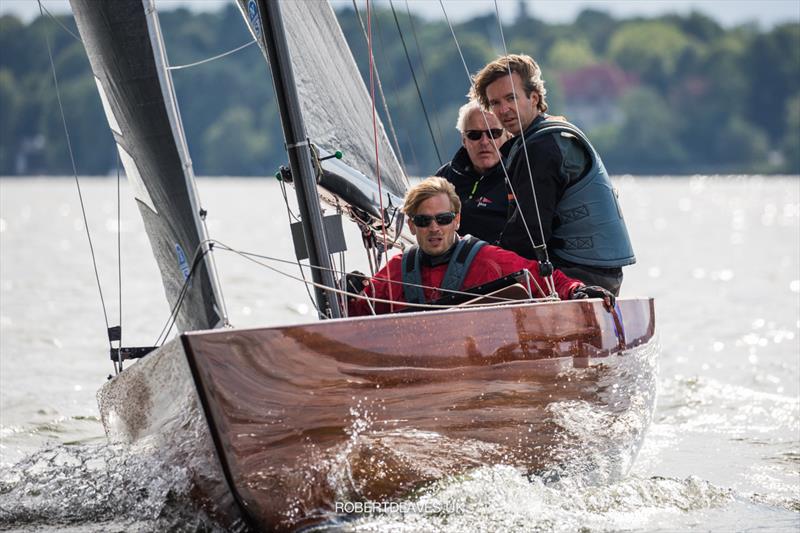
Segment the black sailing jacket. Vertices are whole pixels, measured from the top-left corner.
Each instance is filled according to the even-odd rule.
[[[475,171],[465,148],[461,147],[450,162],[444,165],[436,172],[436,176],[443,177],[453,184],[462,203],[461,222],[458,233],[463,236],[468,234],[490,243],[497,243],[507,220],[508,210],[508,195],[501,165],[497,165],[484,175]]]

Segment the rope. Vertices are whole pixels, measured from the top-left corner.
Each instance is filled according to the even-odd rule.
[[[249,252],[241,251],[217,240],[210,240],[221,250],[231,252],[285,277],[313,286],[324,288],[324,286],[312,281],[307,281],[305,277],[300,278],[257,260],[256,258],[294,266],[295,261]],[[407,283],[386,278],[374,278],[392,284],[413,286],[425,289],[437,290],[442,293],[455,295],[477,297],[476,294],[458,290],[447,289],[419,284]],[[378,299],[368,296],[359,296],[347,291],[336,289],[330,289],[336,292],[350,296],[386,303],[401,303],[396,301]],[[326,270],[342,276],[344,272],[315,265],[301,265],[310,269]],[[428,305],[437,308],[449,308],[451,305],[418,304],[424,307]],[[554,299],[550,296],[546,296],[542,299],[549,300]],[[509,299],[502,299],[506,301],[518,301]],[[408,302],[408,306],[416,305]],[[542,294],[541,288],[537,286]]]
[[[471,76],[452,24],[444,6],[442,0],[439,0],[440,5],[446,21],[448,25],[470,85],[474,92],[474,82]],[[499,157],[499,162],[501,166],[506,184],[514,197],[518,197],[510,178],[508,172],[506,165],[497,145],[493,143],[495,151]],[[534,249],[538,248],[533,237],[526,219],[522,210],[518,209],[518,213],[529,240]],[[544,279],[551,294],[556,294],[554,283],[549,276]],[[533,188],[532,175],[529,163],[528,166],[528,173],[535,202],[536,200],[535,188]],[[538,202],[536,205],[536,211],[539,222],[539,227],[543,238],[543,231],[539,214]],[[502,31],[502,24],[500,24],[501,38],[503,41],[505,51],[505,40]],[[489,129],[488,120],[483,116],[486,127]],[[545,257],[549,263],[549,257],[545,246]],[[499,12],[497,12],[497,17],[498,23],[500,23]],[[519,121],[519,114],[517,110],[518,119]],[[525,151],[527,161],[527,151]],[[497,8],[496,1],[494,6]],[[524,143],[524,136],[522,140]]]
[[[402,303],[407,307],[413,307],[425,309],[448,309],[453,307],[452,305],[436,304],[418,304],[394,301],[350,292],[336,288],[331,288],[315,282],[302,279],[255,259],[256,258],[287,264],[294,264],[292,261],[248,252],[239,251],[219,241],[213,241],[220,250],[231,252],[243,258],[288,278],[316,287],[327,290],[349,297],[365,300],[376,303],[397,304]],[[462,291],[445,289],[436,287],[442,293],[475,297],[482,296]],[[534,301],[549,301],[558,299],[549,295],[544,298],[529,298]],[[403,282],[395,281],[385,278],[377,278],[381,281],[397,284],[403,284]],[[314,268],[336,272],[332,269],[311,265],[302,265],[310,268]],[[467,304],[459,307],[498,305],[499,304]],[[515,302],[521,300],[494,297],[505,302]],[[423,288],[434,288],[428,286],[412,284],[406,284]]]
[[[422,96],[420,88],[410,57],[394,7],[390,0],[390,5],[408,64],[416,89],[429,131],[437,157],[439,162],[439,166],[443,165],[443,161],[439,151],[435,136],[431,126],[431,122]]]
[[[442,1],[440,0],[440,4],[452,35],[459,55],[465,70],[466,75],[471,87],[474,89],[474,82],[471,76],[459,43]],[[492,143],[496,153],[499,157],[499,160],[505,181],[512,193],[516,198],[516,192],[510,179],[506,165],[497,145]],[[531,244],[536,246],[524,216],[520,211],[520,216]],[[488,119],[483,115],[485,126],[489,129]]]
[[[152,346],[161,346],[166,340],[177,319],[177,317],[186,295],[195,270],[205,255],[210,252],[213,247],[213,242],[211,239],[200,242],[196,248],[193,255],[192,266],[189,273],[186,277],[165,325],[155,342]],[[203,249],[206,243],[212,243],[208,248]]]
[[[59,109],[65,134],[70,159],[79,199],[83,219],[92,260],[93,267],[99,294],[107,332],[109,328],[109,320],[98,271],[95,252],[91,236],[79,179],[77,172],[75,160],[68,128],[62,103],[50,40],[45,31],[45,37],[51,69],[53,77]],[[40,10],[40,14],[44,17],[44,9],[41,0],[37,0]],[[111,342],[109,339],[109,348],[114,349]]]
[[[256,43],[256,39],[254,39],[238,47],[209,58],[195,62],[183,65],[169,66],[166,69],[170,71],[174,70],[178,70],[197,66],[217,60],[237,52],[252,45]]]
[[[299,223],[300,221],[298,217],[293,213],[289,205],[288,197],[286,191],[285,184],[282,180],[280,181],[282,194],[285,203],[290,224],[292,219]],[[303,279],[309,299],[315,309],[320,314],[315,298],[312,295],[308,286],[302,266],[299,259],[295,261]]]
[[[525,227],[534,249],[538,248],[543,250],[546,262],[550,262],[544,234],[539,206],[532,174],[532,168],[529,156],[528,151],[525,147],[525,133],[521,126],[521,118],[519,114],[518,106],[514,106],[520,126],[520,135],[528,173],[529,181],[531,186],[534,203],[540,234],[542,245],[537,247],[525,223]],[[499,12],[499,7],[496,0],[494,1],[496,16],[503,45],[504,53],[507,57],[508,52]],[[549,276],[545,279],[550,288],[554,290],[554,282]],[[517,101],[516,90],[512,82],[512,91],[515,102]],[[509,78],[512,78],[512,72],[509,64],[508,69]],[[522,218],[522,212],[518,204],[517,208]]]
[[[376,63],[375,66],[375,73],[378,89],[382,102],[384,111],[397,155],[405,178],[407,183],[407,167],[402,153],[385,94]],[[352,0],[354,10],[357,16],[365,38],[368,44],[368,37],[366,28],[355,0]],[[382,40],[380,28],[376,19],[376,24],[378,37],[381,44],[381,51],[385,48]],[[383,64],[387,64],[384,56]],[[396,95],[394,95],[394,100],[397,101]]]
[[[540,235],[542,239],[542,248],[544,248],[545,257],[549,261],[541,219],[537,196],[535,192],[535,187],[532,175],[532,169],[527,150],[523,150],[525,157],[530,183],[532,189],[535,208],[540,231]],[[502,43],[503,43],[504,53],[507,57],[508,52],[499,12],[499,7],[496,0],[494,1],[495,9]],[[521,118],[519,112],[518,106],[515,107],[518,122],[520,125],[520,135],[523,147],[525,146],[525,133],[521,126]],[[515,102],[517,101],[516,88],[512,82],[512,92]],[[512,78],[512,72],[509,64],[508,69],[509,78]],[[535,241],[531,243],[536,248]]]
[[[374,63],[372,33],[371,26],[371,2],[367,0],[367,18],[368,40],[368,48],[370,79],[370,96],[372,104],[373,133],[375,149],[376,167],[376,177],[378,189],[382,236],[384,247],[384,252],[388,265],[388,239],[386,229],[385,212],[383,202],[382,183],[380,171],[379,145],[378,140],[377,115],[375,101],[375,90],[373,72]],[[390,311],[393,311],[393,305],[390,303]]]

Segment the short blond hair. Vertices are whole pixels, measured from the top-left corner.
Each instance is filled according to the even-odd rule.
[[[498,79],[515,72],[520,76],[526,96],[530,97],[531,93],[535,93],[539,96],[537,107],[540,112],[546,112],[548,108],[545,97],[547,92],[545,88],[540,67],[532,57],[524,54],[510,54],[505,56],[501,56],[489,63],[473,77],[473,86],[469,96],[477,99],[485,109],[489,110],[490,108],[486,92],[488,86]]]
[[[451,207],[454,213],[460,213],[461,207],[461,202],[453,185],[445,179],[440,177],[428,177],[409,189],[406,194],[402,210],[407,216],[411,217],[415,215],[421,203],[432,197],[442,194],[447,194],[450,200]]]

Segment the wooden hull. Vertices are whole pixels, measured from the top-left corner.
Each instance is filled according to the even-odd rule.
[[[337,502],[384,501],[402,497],[424,483],[486,464],[512,464],[529,473],[557,467],[584,453],[584,437],[559,420],[565,410],[578,405],[598,409],[609,427],[617,427],[600,448],[601,434],[589,435],[600,462],[617,453],[616,469],[624,473],[637,452],[654,406],[656,351],[646,348],[655,343],[653,300],[619,300],[614,317],[597,301],[572,301],[337,320],[294,326],[244,330],[217,330],[182,335],[182,341],[225,477],[248,522],[260,530],[289,530],[331,517]]]

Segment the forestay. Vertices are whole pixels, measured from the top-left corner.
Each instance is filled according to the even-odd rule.
[[[177,327],[182,331],[209,329],[221,324],[222,314],[205,240],[205,232],[200,217],[192,169],[171,87],[155,12],[148,0],[116,0],[112,2],[99,2],[95,0],[69,0],[90,62],[106,114],[128,179],[134,192],[156,260],[160,269],[169,305],[175,310]]]

